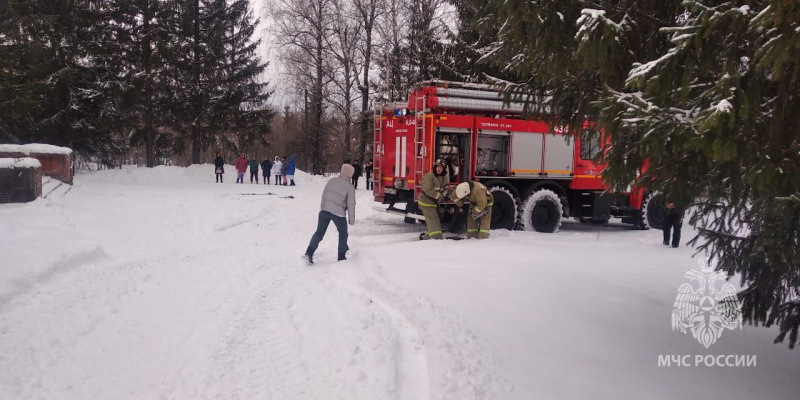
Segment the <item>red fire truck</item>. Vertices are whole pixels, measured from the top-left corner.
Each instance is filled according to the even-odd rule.
[[[662,199],[658,192],[646,193],[638,189],[627,193],[609,193],[600,176],[604,167],[592,161],[600,150],[600,134],[591,134],[588,122],[581,137],[570,134],[567,129],[553,129],[541,119],[524,119],[522,103],[504,103],[499,92],[486,85],[439,81],[426,81],[411,91],[408,102],[379,103],[375,108],[374,123],[374,200],[389,207],[377,206],[373,208],[404,216],[406,222],[412,223],[422,219],[417,208],[423,175],[431,170],[435,160],[442,159],[448,162],[451,186],[467,180],[481,181],[494,195],[491,229],[510,229],[521,228],[543,232],[555,232],[560,225],[562,218],[573,218],[584,222],[605,223],[613,216],[640,229],[660,228],[664,213]],[[455,214],[455,205],[445,203],[445,220]],[[404,203],[403,209],[395,207]]]

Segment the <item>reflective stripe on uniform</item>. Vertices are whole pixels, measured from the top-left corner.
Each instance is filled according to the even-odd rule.
[[[440,230],[438,231],[434,231],[426,232],[429,236],[432,235],[442,234],[444,232]]]
[[[490,202],[487,204],[487,207],[489,207],[493,206],[494,203],[492,202],[494,201]]]
[[[422,201],[420,201],[417,203],[421,206],[426,207],[437,207],[437,205],[435,204],[426,203]]]
[[[482,233],[490,233],[490,230],[484,229],[480,229],[479,232]]]
[[[470,233],[479,232],[479,229],[467,229],[467,232]]]

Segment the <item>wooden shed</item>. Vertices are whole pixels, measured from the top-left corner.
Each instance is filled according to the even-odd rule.
[[[0,203],[10,203],[29,202],[34,200],[42,195],[42,169],[41,164],[37,159],[25,157],[26,158],[0,158]]]
[[[41,169],[43,174],[71,185],[73,182],[73,151],[69,148],[43,144],[34,144],[18,145],[0,144],[0,157],[5,158],[18,158],[29,157],[37,159],[41,165]]]

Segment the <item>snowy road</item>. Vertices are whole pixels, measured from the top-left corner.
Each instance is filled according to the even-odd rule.
[[[690,337],[670,330],[670,310],[684,271],[696,267],[690,249],[671,250],[660,245],[659,232],[637,232],[620,225],[600,228],[569,223],[556,235],[498,231],[489,242],[420,242],[415,240],[422,227],[400,224],[394,217],[372,213],[369,193],[360,190],[356,226],[351,229],[351,260],[335,263],[335,232],[332,227],[317,253],[317,265],[308,269],[300,258],[314,229],[324,179],[298,174],[298,187],[214,184],[208,165],[190,168],[129,169],[79,175],[69,194],[60,189],[30,205],[0,205],[0,399],[421,399],[640,398],[793,398],[800,386],[795,378],[800,359],[783,345],[771,345],[775,330],[749,327],[728,332],[708,351]],[[759,358],[756,368],[657,367],[658,354],[755,354]]]

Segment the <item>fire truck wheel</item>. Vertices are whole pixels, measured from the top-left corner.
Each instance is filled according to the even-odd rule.
[[[514,230],[517,224],[518,213],[517,208],[518,201],[509,190],[501,186],[492,186],[489,190],[493,197],[494,204],[492,208],[492,212],[491,229],[503,229]]]
[[[655,191],[648,194],[642,202],[642,219],[639,225],[640,229],[646,230],[647,229],[662,229],[665,215],[664,198],[662,193],[658,191]]]
[[[523,212],[522,217],[525,230],[547,233],[557,232],[561,224],[563,210],[560,199],[553,191],[544,189],[535,192],[527,199],[523,208]]]

